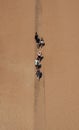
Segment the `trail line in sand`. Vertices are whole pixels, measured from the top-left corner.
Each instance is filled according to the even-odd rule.
[[[43,73],[43,77],[39,80],[41,81],[37,80],[36,76],[35,75],[34,86],[34,130],[46,130],[45,126],[46,118],[45,102],[45,83],[44,68],[44,61],[42,61],[42,66],[41,70]],[[41,34],[42,20],[42,4],[41,0],[35,0],[35,32],[37,32],[40,36]],[[36,44],[35,42],[35,59],[37,54],[37,53],[39,49],[37,49]],[[44,49],[43,47],[42,51],[42,53]],[[35,72],[36,74],[36,70],[35,68]]]

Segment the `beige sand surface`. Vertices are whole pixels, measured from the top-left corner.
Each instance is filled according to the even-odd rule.
[[[34,22],[34,2],[30,3],[30,1],[28,0],[4,0],[0,0],[0,130],[32,130],[33,126],[33,106],[34,98],[33,100],[34,90],[34,68],[33,63],[34,55],[33,57],[34,51],[34,45],[33,41],[34,27],[33,20]]]
[[[47,114],[47,130],[79,130],[79,82],[79,9],[78,4],[79,6],[79,1],[77,0],[48,0],[45,1],[47,2],[43,1],[43,11],[43,17],[44,17],[43,21],[43,25],[42,29],[44,30],[44,35],[46,42],[46,47],[45,49],[46,51],[45,56],[46,54],[45,65],[45,74],[46,94],[46,100],[47,106],[46,104]]]
[[[39,27],[38,31],[40,35],[43,35],[46,43],[46,46],[43,48],[44,58],[42,70],[44,72],[44,76],[39,83],[35,78],[34,59],[36,51],[35,48],[34,36],[35,28],[35,1],[27,0],[0,0],[0,130],[32,130],[38,128],[38,130],[43,130],[43,128],[46,130],[79,130],[79,77],[79,60],[78,62],[79,54],[79,4],[78,0],[40,0],[41,4],[41,11],[39,15],[40,19],[38,23]],[[46,116],[46,129],[44,122],[45,117]],[[45,93],[43,92],[45,88]],[[35,99],[35,94],[37,96]],[[38,111],[33,111],[36,109]],[[45,115],[45,110],[47,115]]]

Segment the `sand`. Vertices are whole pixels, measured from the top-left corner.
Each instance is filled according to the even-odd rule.
[[[79,130],[79,78],[78,80],[79,74],[79,60],[78,62],[79,56],[79,35],[78,37],[79,31],[79,4],[78,0],[47,0],[40,0],[40,5],[38,10],[39,18],[35,17],[36,13],[35,14],[35,9],[36,1],[27,0],[0,0],[0,130],[60,130]],[[39,35],[44,37],[46,45],[42,50],[44,55],[44,59],[42,63],[43,78],[38,82],[35,76],[35,72],[34,61],[36,53],[36,45],[34,39],[34,34],[37,29]]]

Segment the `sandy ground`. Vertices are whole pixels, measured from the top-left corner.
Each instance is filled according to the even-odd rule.
[[[25,0],[0,0],[0,130],[42,130],[79,130],[79,78],[78,80],[79,74],[79,60],[78,62],[79,54],[79,12],[79,4],[78,0],[40,0],[41,4],[41,11],[39,14],[40,19],[38,22],[37,26],[39,25],[38,31],[40,35],[44,37],[46,45],[43,49],[44,59],[42,69],[44,73],[42,80],[38,82],[35,77],[34,60],[36,52],[35,47],[34,37],[35,27],[35,1]],[[46,120],[46,126],[44,125]]]
[[[34,94],[34,67],[33,63],[34,57],[34,45],[33,41],[34,27],[33,20],[34,22],[34,3],[30,3],[30,1],[22,0],[7,0],[9,1],[4,0],[0,0],[0,130],[32,130],[33,128],[33,106],[34,98],[33,100]]]

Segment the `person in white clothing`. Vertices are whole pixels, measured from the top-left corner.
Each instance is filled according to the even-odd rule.
[[[39,60],[35,59],[35,66],[39,65]]]
[[[41,37],[40,43],[41,49],[45,44],[43,37],[42,39]]]
[[[37,59],[35,59],[35,66],[37,69],[42,67],[41,66],[41,65],[39,60]]]
[[[43,56],[41,51],[40,50],[37,54],[37,60],[41,61],[44,57]]]

